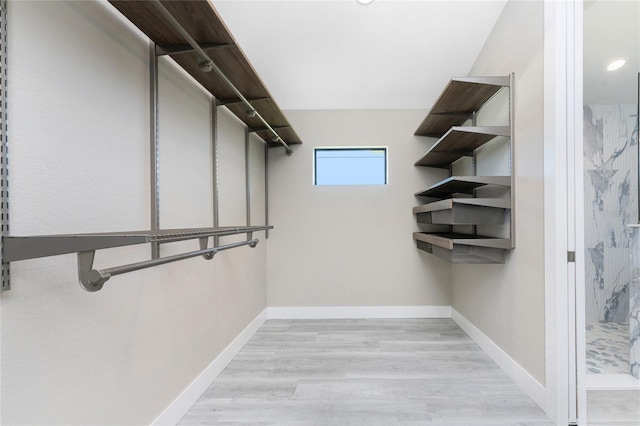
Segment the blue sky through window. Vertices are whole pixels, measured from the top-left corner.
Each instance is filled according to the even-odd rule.
[[[386,148],[316,148],[314,152],[315,158],[315,185],[386,185],[387,173]]]

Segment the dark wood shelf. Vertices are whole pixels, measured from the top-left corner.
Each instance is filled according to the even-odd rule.
[[[479,264],[501,264],[505,262],[506,255],[506,251],[512,248],[511,239],[495,238],[483,236],[454,233],[432,233],[414,232],[414,238],[418,248],[422,250],[442,258],[452,263]]]
[[[510,200],[505,198],[452,198],[434,202],[420,206],[414,207],[413,212],[416,216],[418,223],[429,224],[464,225],[496,225],[503,224],[505,211],[510,208]]]
[[[417,196],[435,198],[450,198],[454,194],[473,194],[473,190],[480,187],[490,185],[496,185],[508,187],[511,185],[511,176],[452,176],[436,184],[425,190],[414,194]]]
[[[472,114],[476,111],[503,87],[507,87],[510,83],[508,77],[482,77],[472,78],[455,78],[451,80],[435,103],[427,116],[415,131],[415,135],[434,137],[442,137],[452,126],[459,126],[472,117]]]
[[[260,114],[278,133],[287,144],[301,144],[301,139],[293,129],[220,17],[208,0],[174,0],[161,2],[164,6],[201,46],[210,47],[206,50],[208,55]],[[169,52],[185,45],[186,41],[149,1],[111,0],[109,2],[161,48]],[[198,54],[190,51],[169,55],[218,100],[223,100],[227,108],[251,129],[261,128],[265,125],[256,117],[247,116],[247,107],[243,104],[235,101],[236,95],[215,72],[205,72],[200,69],[198,62]],[[257,131],[256,133],[271,147],[282,146],[277,142],[273,142],[271,131]]]
[[[472,156],[475,149],[480,147],[499,136],[510,137],[510,128],[506,126],[464,127],[455,126],[448,130],[431,148],[422,158],[415,163],[416,166],[422,166],[442,168],[449,168],[450,164],[465,156]]]

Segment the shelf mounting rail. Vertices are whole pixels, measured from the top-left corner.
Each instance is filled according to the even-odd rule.
[[[253,233],[273,229],[269,224],[262,226],[254,226],[199,228],[192,228],[85,234],[44,235],[36,236],[6,236],[2,237],[3,249],[3,264],[8,266],[10,262],[67,254],[77,253],[78,263],[78,274],[80,285],[86,290],[92,292],[100,290],[105,282],[113,276],[194,257],[201,256],[210,261],[217,252],[247,245],[252,248],[256,247],[259,240],[253,237]],[[94,269],[93,264],[96,250],[120,247],[146,243],[162,244],[199,239],[199,250],[139,262],[105,269]],[[218,246],[218,237],[246,234],[246,240]],[[213,247],[208,247],[209,237],[214,239]]]
[[[244,96],[215,63],[206,52],[191,36],[186,30],[164,6],[159,0],[150,0],[153,5],[167,20],[178,31],[200,56],[200,60],[199,65],[202,70],[207,72],[214,71],[220,79],[224,81],[232,91],[236,94],[238,98],[248,109],[247,113],[259,119],[273,135],[272,141],[279,143],[284,147],[288,156],[292,155],[293,151],[285,141],[280,136],[276,131],[262,116],[253,106],[248,99]]]

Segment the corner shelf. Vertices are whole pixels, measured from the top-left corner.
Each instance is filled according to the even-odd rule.
[[[422,191],[416,192],[416,197],[427,197],[430,201],[413,209],[418,224],[426,226],[436,225],[449,227],[449,232],[415,232],[413,236],[418,248],[453,263],[504,263],[507,251],[515,247],[514,192],[515,178],[513,170],[513,136],[514,74],[510,76],[455,78],[450,81],[426,117],[415,132],[415,135],[439,138],[423,157],[416,162],[414,166],[419,166],[450,169],[450,177]],[[508,176],[475,176],[477,150],[494,141],[498,143],[508,143],[510,158]],[[476,126],[476,118],[479,110],[504,87],[509,91],[509,126]],[[472,157],[474,176],[452,176],[452,164],[463,157]],[[482,225],[489,226],[490,232],[483,228],[484,232],[502,234],[492,229],[509,227],[508,238],[494,237],[480,234],[477,227]],[[502,187],[501,198],[484,198],[478,190],[484,187]],[[458,232],[460,226],[465,226],[464,232]]]

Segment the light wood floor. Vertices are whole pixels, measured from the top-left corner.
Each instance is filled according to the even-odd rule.
[[[552,426],[551,422],[534,402],[450,319],[384,320],[299,320],[291,321],[269,320],[255,335],[183,418],[179,425],[363,425],[494,426]]]

